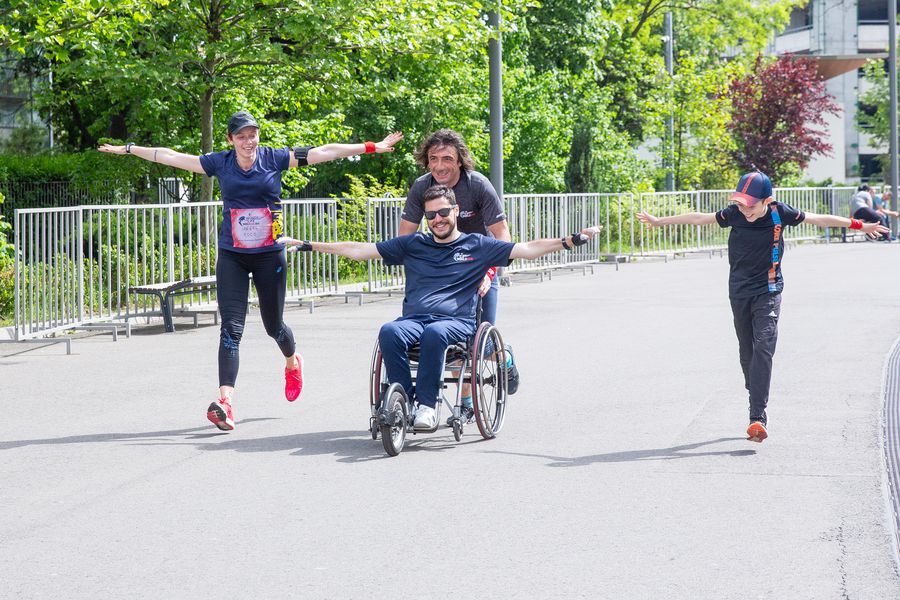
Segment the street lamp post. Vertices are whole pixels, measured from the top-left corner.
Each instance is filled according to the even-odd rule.
[[[890,96],[890,177],[892,194],[891,195],[891,209],[897,212],[898,206],[898,155],[898,101],[897,78],[897,5],[896,0],[889,0],[889,74]],[[897,220],[892,220],[892,234],[896,236],[898,231]]]
[[[671,109],[666,118],[665,166],[666,174],[666,189],[673,192],[675,188],[674,181],[674,115]],[[669,84],[671,89],[674,70],[673,43],[673,25],[671,12],[666,12],[664,16],[664,20],[665,62],[666,70],[669,77]]]
[[[490,179],[502,203],[503,195],[503,114],[502,91],[502,43],[500,29],[500,15],[499,10],[493,10],[488,14],[489,24],[493,34],[489,41],[489,90],[490,171]]]

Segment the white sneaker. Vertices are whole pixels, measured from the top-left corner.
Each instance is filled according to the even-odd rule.
[[[429,430],[434,429],[436,422],[436,412],[434,408],[423,404],[419,404],[415,412],[414,419],[414,430]]]

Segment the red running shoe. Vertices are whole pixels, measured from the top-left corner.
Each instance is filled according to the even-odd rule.
[[[296,364],[296,369],[285,369],[285,396],[287,400],[293,402],[298,398],[302,390],[303,384],[303,362],[302,358],[299,354],[295,354]]]
[[[762,422],[756,421],[750,424],[747,431],[748,440],[760,443],[767,438],[767,431],[765,426]]]
[[[230,431],[234,429],[235,425],[233,418],[232,408],[228,398],[222,398],[215,402],[211,403],[208,409],[207,414],[208,420],[221,430],[226,431]]]

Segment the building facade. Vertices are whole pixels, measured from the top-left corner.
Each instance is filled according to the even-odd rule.
[[[866,83],[862,76],[862,67],[871,60],[886,62],[888,46],[888,0],[810,0],[805,6],[793,9],[789,26],[774,38],[769,52],[779,55],[787,54],[808,55],[816,60],[821,75],[825,78],[828,92],[835,97],[842,110],[838,116],[828,115],[828,131],[831,144],[834,148],[833,157],[818,156],[813,159],[806,172],[807,178],[817,181],[828,179],[838,182],[853,182],[880,178],[881,168],[876,159],[878,155],[887,153],[887,149],[874,143],[869,135],[859,130],[856,124],[857,111],[867,109],[860,106],[859,96],[866,91]]]

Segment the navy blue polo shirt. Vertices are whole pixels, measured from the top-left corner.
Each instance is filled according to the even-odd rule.
[[[238,166],[234,149],[201,155],[200,162],[207,176],[217,176],[223,202],[223,220],[219,235],[219,247],[230,251],[252,253],[279,251],[283,249],[283,245],[274,243],[271,224],[273,220],[281,219],[281,173],[289,168],[289,149],[258,146],[256,160],[251,168],[245,171]]]
[[[715,214],[716,220],[721,227],[731,227],[728,243],[730,272],[729,277],[729,297],[734,298],[745,298],[767,293],[775,293],[783,291],[783,281],[781,269],[785,246],[784,242],[783,227],[796,226],[805,221],[805,214],[790,206],[779,202],[772,202],[768,205],[766,214],[753,222],[748,222],[735,203]],[[776,209],[780,217],[781,227],[776,245],[775,239],[775,222],[772,215]],[[777,260],[773,261],[773,250],[777,247]]]
[[[377,250],[387,265],[404,265],[406,281],[403,316],[420,315],[438,315],[474,319],[477,305],[476,293],[488,268],[494,265],[507,264],[514,244],[478,234],[461,234],[455,241],[446,244],[435,242],[431,234],[416,233],[375,243]]]

